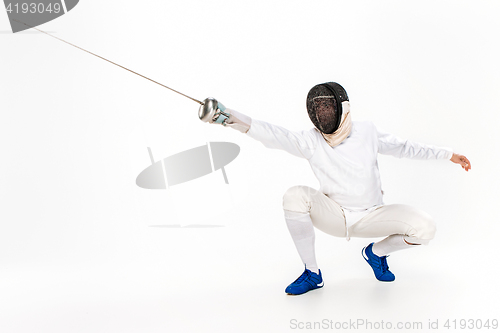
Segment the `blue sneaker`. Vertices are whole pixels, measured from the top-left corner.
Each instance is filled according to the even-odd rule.
[[[386,260],[386,256],[379,257],[372,252],[372,248],[374,243],[370,243],[367,247],[363,248],[362,253],[363,257],[372,268],[376,278],[380,281],[388,282],[396,280],[394,274],[390,271]]]
[[[315,289],[323,287],[324,284],[322,278],[321,272],[319,269],[319,274],[312,272],[306,268],[300,277],[298,278],[285,289],[285,292],[290,295],[299,295]]]

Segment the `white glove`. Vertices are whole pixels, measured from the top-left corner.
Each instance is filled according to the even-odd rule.
[[[226,120],[226,126],[230,127],[241,132],[242,133],[247,133],[250,128],[252,119],[249,117],[234,110],[230,109],[226,109],[226,113],[230,113],[229,119]]]

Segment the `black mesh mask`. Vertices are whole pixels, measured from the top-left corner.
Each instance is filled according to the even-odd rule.
[[[308,114],[315,127],[323,133],[328,134],[334,133],[339,128],[342,115],[342,102],[349,100],[345,89],[337,83],[333,82],[329,82],[316,85],[309,92],[307,98],[307,108]]]

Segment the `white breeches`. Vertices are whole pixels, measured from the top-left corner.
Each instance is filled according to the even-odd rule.
[[[295,186],[286,191],[283,198],[283,207],[285,211],[300,213],[309,213],[314,226],[325,233],[338,237],[357,237],[366,238],[383,237],[400,233],[408,243],[419,244],[426,244],[434,237],[436,230],[435,224],[431,216],[420,210],[408,205],[398,204],[384,205],[361,212],[352,212],[345,210],[337,203],[319,191],[305,186]]]

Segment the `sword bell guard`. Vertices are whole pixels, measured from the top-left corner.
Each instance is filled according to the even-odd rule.
[[[198,115],[200,119],[204,122],[221,124],[226,127],[226,121],[230,116],[229,112],[225,112],[226,110],[225,106],[221,103],[220,103],[215,99],[210,97],[205,99],[199,109]]]
[[[211,123],[213,122],[213,118],[218,108],[218,103],[216,99],[209,97],[204,100],[202,105],[200,106],[198,114],[199,118],[204,122],[208,122]]]

